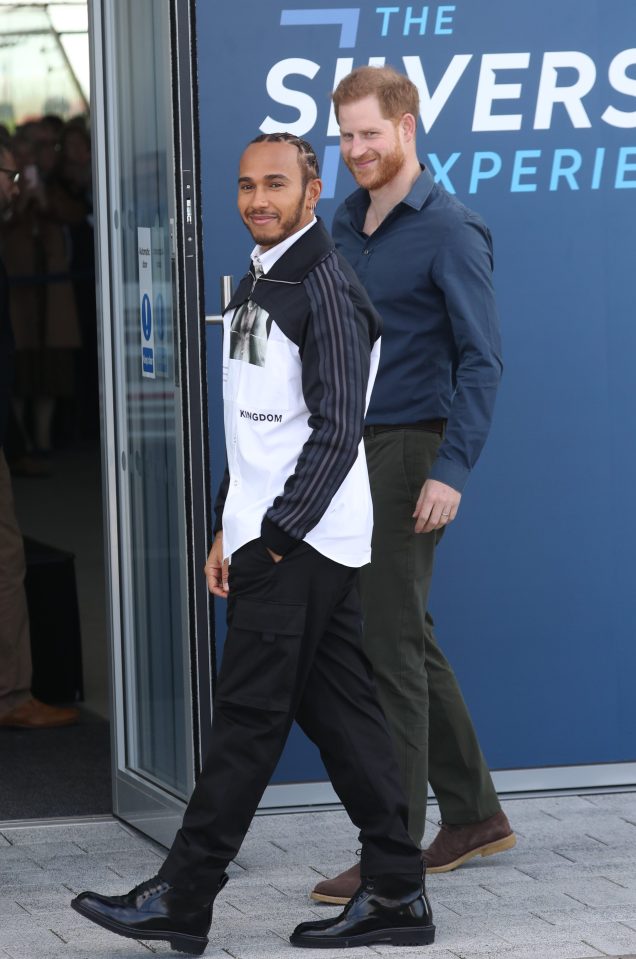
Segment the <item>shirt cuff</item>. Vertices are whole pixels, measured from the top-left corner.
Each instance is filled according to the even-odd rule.
[[[261,528],[261,539],[266,547],[278,555],[284,556],[293,550],[301,541],[291,536],[274,523],[266,516],[263,517]]]
[[[470,470],[446,458],[438,457],[435,461],[433,465],[428,478],[445,484],[451,487],[461,494],[470,474]]]

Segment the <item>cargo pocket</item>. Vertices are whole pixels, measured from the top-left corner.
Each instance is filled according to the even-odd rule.
[[[298,665],[306,612],[306,605],[272,603],[240,597],[236,601],[224,649],[216,693],[216,699],[265,710],[287,710],[290,704]]]

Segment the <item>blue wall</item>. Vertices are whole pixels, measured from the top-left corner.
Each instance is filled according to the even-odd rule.
[[[634,760],[636,645],[635,543],[636,398],[636,49],[636,3],[628,0],[458,0],[454,4],[366,5],[335,10],[296,0],[293,6],[249,0],[218,13],[218,5],[198,0],[198,34],[207,312],[218,312],[218,275],[243,273],[252,243],[235,210],[236,168],[241,150],[271,116],[273,125],[308,137],[324,160],[326,188],[318,210],[329,224],[337,203],[354,187],[350,175],[337,161],[337,136],[328,128],[330,95],[339,59],[352,58],[354,67],[380,56],[425,84],[432,98],[419,129],[420,156],[462,200],[482,214],[493,231],[506,366],[492,435],[465,493],[460,516],[440,548],[431,604],[442,643],[456,669],[491,765],[496,768]],[[315,756],[298,736],[278,769],[278,781],[322,778]],[[219,362],[213,342],[209,345],[214,469],[221,459]],[[457,71],[444,96],[442,80]],[[551,97],[553,86],[575,89]],[[515,54],[515,58],[492,60],[494,54]]]

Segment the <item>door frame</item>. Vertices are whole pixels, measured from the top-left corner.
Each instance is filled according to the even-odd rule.
[[[191,705],[189,725],[192,730],[191,757],[193,779],[201,769],[201,730],[210,729],[212,710],[212,688],[215,675],[214,623],[210,598],[202,571],[210,540],[210,491],[207,420],[207,395],[200,226],[196,110],[196,86],[194,5],[187,0],[168,0],[170,7],[172,85],[172,154],[174,158],[175,221],[172,233],[173,262],[176,273],[176,306],[179,328],[179,353],[175,357],[181,387],[185,505],[188,636],[183,638],[188,647]],[[113,255],[110,184],[111,168],[117,145],[113,90],[109,88],[110,69],[109,54],[113,4],[123,0],[88,0],[91,59],[91,108],[93,132],[93,181],[95,185],[95,227],[104,529],[108,636],[110,640],[111,692],[111,746],[114,813],[162,844],[169,846],[182,819],[185,803],[160,786],[126,767],[127,744],[122,593],[120,589],[122,536],[118,508],[119,462],[116,418],[115,359],[112,342],[113,290]]]

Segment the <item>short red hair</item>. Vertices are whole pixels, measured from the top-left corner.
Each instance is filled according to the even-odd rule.
[[[398,121],[406,112],[417,118],[419,114],[419,94],[416,86],[408,77],[391,67],[378,67],[362,66],[355,69],[341,80],[332,96],[336,118],[339,119],[339,110],[342,105],[358,101],[368,96],[377,96],[383,118]]]

